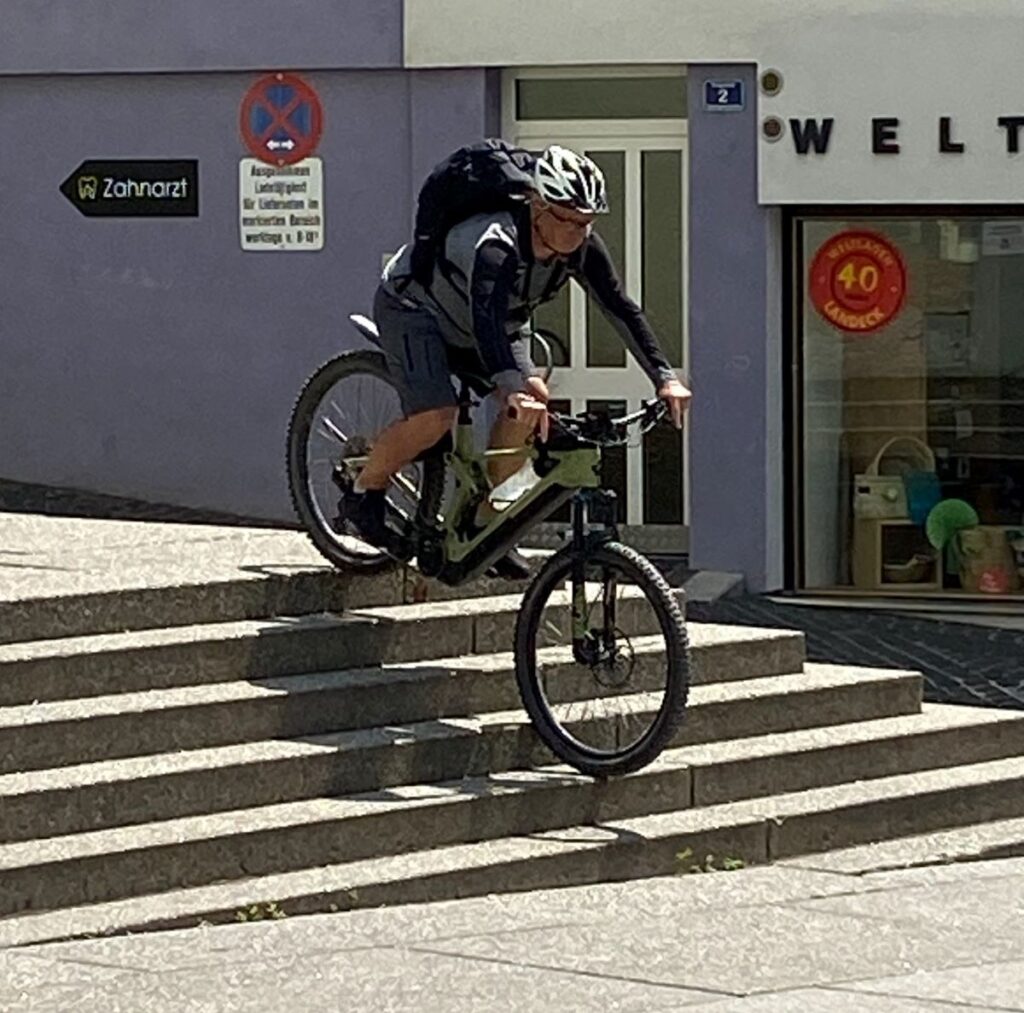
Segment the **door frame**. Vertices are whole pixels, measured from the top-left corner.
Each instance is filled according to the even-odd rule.
[[[680,151],[683,190],[681,243],[682,265],[682,373],[688,377],[690,359],[689,336],[689,181],[688,120],[684,119],[654,119],[520,120],[516,118],[516,82],[523,79],[542,78],[686,77],[686,67],[649,65],[605,67],[596,66],[519,68],[502,73],[502,136],[525,146],[537,148],[556,141],[593,150],[604,147],[625,152],[625,171],[630,203],[626,213],[626,261],[623,281],[629,295],[642,305],[643,270],[642,199],[642,165],[640,149]],[[679,553],[689,551],[690,501],[690,429],[688,425],[683,430],[683,513],[681,525],[642,524],[643,492],[642,447],[627,449],[627,521],[624,528],[630,541],[646,551]],[[647,385],[646,377],[627,350],[625,367],[571,367],[574,372],[586,370],[586,391],[569,390],[576,411],[584,398],[617,400],[622,398],[622,380],[628,376],[630,387]],[[572,362],[586,362],[585,336],[586,294],[577,284],[570,285]],[[635,398],[627,395],[627,411],[639,406]],[[543,531],[542,537],[549,541],[552,531]]]

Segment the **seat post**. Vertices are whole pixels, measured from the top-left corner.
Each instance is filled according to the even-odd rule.
[[[460,379],[460,385],[458,399],[458,426],[471,424],[472,420],[470,410],[473,404],[470,388],[468,382],[464,379]]]

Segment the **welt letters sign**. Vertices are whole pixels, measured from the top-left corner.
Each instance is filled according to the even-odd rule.
[[[1008,38],[982,61],[944,22],[927,31],[907,52],[904,39],[880,28],[864,37],[851,37],[843,48],[821,50],[807,42],[772,59],[782,83],[776,91],[758,93],[759,198],[765,204],[1017,204],[1024,189],[1024,95],[1014,86],[1017,42]]]

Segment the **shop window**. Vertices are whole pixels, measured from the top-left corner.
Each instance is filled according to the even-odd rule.
[[[516,81],[516,117],[518,121],[547,120],[646,119],[684,119],[687,115],[686,78],[681,76],[646,77],[583,78],[523,78]]]
[[[967,216],[953,218],[805,219],[797,223],[802,259],[802,569],[805,588],[892,592],[1024,596],[1024,220]],[[857,254],[864,235],[881,239],[876,249]],[[895,273],[881,262],[892,249],[900,262]]]

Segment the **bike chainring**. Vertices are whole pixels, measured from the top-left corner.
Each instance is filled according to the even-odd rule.
[[[427,577],[437,577],[446,562],[442,538],[435,534],[430,534],[422,537],[416,554],[417,567],[422,574]]]

